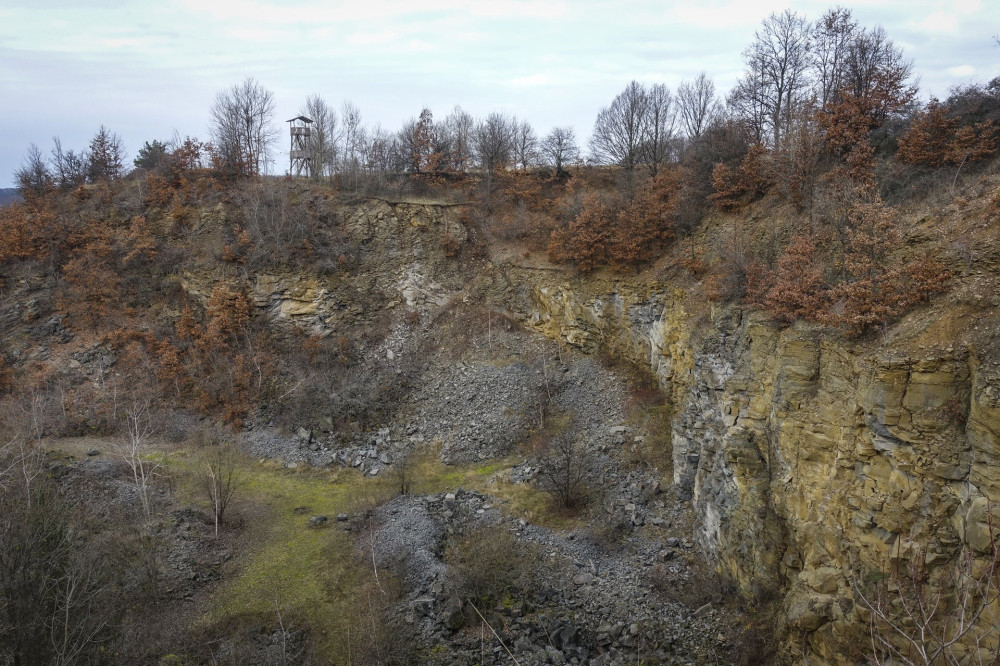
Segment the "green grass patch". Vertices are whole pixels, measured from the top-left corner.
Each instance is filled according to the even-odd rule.
[[[465,466],[445,465],[441,463],[437,450],[432,450],[414,461],[414,493],[429,494],[460,489],[471,490],[494,496],[501,500],[499,508],[509,515],[525,519],[532,523],[557,529],[572,529],[579,525],[579,519],[564,515],[553,509],[550,495],[531,484],[513,484],[508,481],[504,472],[522,461],[523,457],[514,456],[493,460],[483,464]]]
[[[525,484],[515,484],[507,482],[497,482],[492,485],[489,492],[507,503],[505,510],[509,513],[537,525],[554,529],[565,530],[577,529],[583,522],[582,516],[569,514],[555,507],[552,495],[539,489],[533,485]]]
[[[369,574],[355,553],[352,538],[336,525],[337,513],[351,513],[386,500],[391,496],[385,480],[364,478],[354,471],[290,470],[267,463],[250,466],[245,472],[243,496],[263,508],[262,524],[255,527],[257,547],[240,561],[240,572],[222,585],[208,606],[209,610],[204,619],[209,624],[223,624],[242,617],[259,618],[276,623],[279,608],[286,620],[313,628],[321,653],[333,660],[340,658],[357,613],[358,595]],[[312,515],[326,515],[330,519],[323,527],[315,528],[308,524]]]
[[[279,609],[286,627],[309,630],[317,644],[320,660],[338,663],[348,660],[348,645],[363,639],[370,621],[371,564],[356,550],[353,535],[342,530],[336,520],[337,513],[357,514],[394,497],[396,482],[391,469],[374,479],[352,470],[300,468],[290,469],[272,461],[256,462],[246,457],[241,466],[241,484],[227,519],[239,515],[244,531],[236,538],[242,545],[209,598],[205,599],[199,625],[206,630],[228,632],[259,624],[277,626]],[[524,460],[522,455],[467,465],[446,465],[440,462],[440,447],[432,446],[411,460],[412,494],[429,494],[467,489],[498,497],[497,508],[536,524],[565,529],[576,527],[578,520],[552,512],[550,496],[532,485],[509,483],[505,471]],[[170,477],[178,502],[210,509],[200,478],[207,462],[198,447],[153,453],[162,473]],[[309,517],[323,514],[329,518],[323,528],[310,527]]]

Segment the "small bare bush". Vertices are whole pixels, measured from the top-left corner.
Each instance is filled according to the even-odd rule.
[[[590,481],[594,468],[594,458],[584,444],[576,440],[568,433],[560,433],[547,443],[539,463],[537,482],[540,488],[551,494],[560,508],[570,511],[580,510],[588,503],[592,492]]]
[[[216,537],[227,510],[242,485],[242,453],[229,442],[215,447],[206,453],[203,468],[200,474],[202,488],[206,497],[209,501],[214,521]]]
[[[452,585],[461,598],[471,601],[481,608],[491,608],[509,598],[527,596],[533,588],[540,572],[541,556],[537,548],[532,544],[518,542],[515,536],[504,526],[484,527],[468,532],[449,547],[446,556]]]
[[[854,581],[855,592],[862,608],[867,611],[872,662],[878,664],[995,664],[1000,624],[996,610],[1000,600],[1000,550],[991,528],[989,548],[984,557],[975,557],[971,551],[961,553],[952,567],[933,571],[927,566],[926,552],[920,548],[912,548],[907,563],[898,551],[887,572],[877,572],[865,581]]]

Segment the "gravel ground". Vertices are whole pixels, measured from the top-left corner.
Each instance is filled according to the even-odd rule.
[[[640,654],[659,663],[699,663],[725,647],[724,627],[733,619],[719,609],[693,609],[661,597],[651,584],[652,575],[664,576],[677,585],[693,577],[690,560],[697,556],[690,541],[681,535],[689,518],[687,507],[666,494],[646,495],[649,512],[663,521],[658,525],[641,528],[629,524],[614,545],[607,544],[586,529],[564,532],[530,524],[502,512],[500,502],[487,495],[462,490],[426,496],[400,496],[364,517],[355,517],[359,555],[373,553],[377,569],[393,572],[404,582],[405,596],[398,611],[429,650],[446,648],[452,663],[475,663],[481,655],[482,643],[455,626],[455,616],[464,617],[469,612],[456,597],[443,555],[452,539],[487,525],[514,534],[517,540],[540,555],[545,572],[543,583],[523,600],[484,610],[498,626],[502,626],[504,639],[522,663],[613,664],[631,662]],[[618,479],[625,494],[641,475],[631,474]],[[498,651],[495,663],[504,663],[506,654]],[[463,618],[463,626],[479,625]],[[647,479],[647,489],[656,483]]]
[[[371,363],[394,362],[419,353],[419,363],[408,364],[413,388],[396,408],[392,421],[343,443],[316,433],[283,434],[261,427],[248,434],[248,446],[256,456],[280,458],[290,465],[345,465],[371,476],[387,473],[399,458],[413,448],[436,444],[445,463],[464,464],[507,456],[530,438],[544,416],[557,416],[566,435],[585,449],[593,463],[591,483],[597,495],[582,528],[567,532],[530,524],[505,510],[500,499],[465,490],[426,496],[401,496],[363,515],[351,516],[338,525],[353,532],[359,556],[372,559],[375,570],[392,573],[403,585],[405,595],[395,611],[430,653],[448,655],[442,664],[480,663],[485,646],[467,604],[458,598],[445,554],[453,540],[484,524],[510,532],[526,548],[541,552],[546,573],[544,584],[516,604],[486,610],[520,663],[620,664],[645,659],[647,663],[725,663],[726,629],[734,619],[724,609],[691,608],[662,596],[663,588],[682,587],[695,580],[699,556],[689,539],[691,516],[688,505],[664,489],[660,473],[623,462],[627,448],[648,434],[626,424],[627,381],[619,371],[603,366],[593,358],[562,350],[538,335],[518,330],[500,330],[473,337],[461,353],[393,334]],[[535,483],[539,464],[527,452],[524,461],[497,474],[508,483]],[[509,663],[509,654],[494,641],[485,663]]]

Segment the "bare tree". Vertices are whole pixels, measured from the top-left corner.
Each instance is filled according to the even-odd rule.
[[[54,186],[54,179],[37,145],[32,142],[28,147],[23,164],[14,174],[17,183],[22,196],[26,199],[42,196]]]
[[[769,134],[770,111],[767,100],[767,87],[764,80],[764,72],[757,70],[750,70],[745,73],[728,93],[726,101],[726,117],[735,125],[740,128],[750,144],[765,143]]]
[[[341,119],[342,127],[340,147],[339,151],[341,158],[340,171],[344,178],[348,187],[355,188],[359,185],[359,178],[363,163],[363,149],[366,139],[366,134],[360,111],[356,105],[349,101],[343,101],[341,109]]]
[[[212,508],[216,538],[218,536],[219,526],[223,521],[226,511],[242,484],[241,457],[239,450],[228,444],[215,447],[208,455],[202,475],[203,488]]]
[[[855,581],[855,593],[861,604],[869,613],[872,658],[874,663],[930,666],[934,664],[995,664],[997,638],[1000,628],[996,607],[1000,600],[1000,553],[991,529],[991,547],[984,558],[975,558],[972,552],[961,552],[952,570],[934,580],[926,565],[925,551],[915,547],[908,555],[908,565],[898,563],[903,559],[898,552],[890,572],[868,587]]]
[[[222,168],[231,176],[257,176],[266,172],[271,161],[273,146],[277,138],[277,131],[272,124],[275,105],[273,93],[251,77],[238,84],[218,93],[211,109],[211,132]]]
[[[579,159],[579,148],[576,142],[575,131],[571,126],[553,128],[541,143],[541,153],[547,163],[556,169],[557,175],[564,172],[564,166]]]
[[[538,139],[535,131],[527,120],[523,120],[515,123],[513,148],[514,146],[514,161],[517,167],[522,170],[526,170],[536,164],[538,156]]]
[[[402,495],[409,494],[413,487],[415,474],[417,466],[417,457],[414,451],[410,451],[396,457],[391,468],[391,477],[398,493]]]
[[[71,666],[81,663],[83,655],[93,650],[121,612],[124,605],[120,599],[119,588],[112,577],[115,565],[106,546],[89,542],[82,548],[68,540],[62,547],[75,550],[68,558],[68,564],[52,582],[54,612],[46,624],[52,649],[52,658],[50,663],[54,666]]]
[[[613,101],[611,105],[601,110],[598,115],[590,142],[591,150],[596,161],[607,164],[616,164],[622,166],[629,175],[640,162],[646,111],[647,98],[643,88],[637,81],[632,81],[626,87]]]
[[[366,171],[375,177],[375,186],[383,184],[387,176],[394,173],[402,173],[406,168],[408,155],[407,150],[402,144],[402,139],[400,135],[391,133],[380,126],[375,126],[367,135],[367,139],[364,146],[364,162]]]
[[[280,182],[261,180],[241,189],[234,198],[243,214],[243,227],[252,239],[254,248],[260,248],[264,252],[272,252],[275,248],[286,247],[291,241],[295,225],[286,200],[286,193]]]
[[[316,180],[332,176],[335,169],[337,155],[336,151],[337,141],[338,119],[336,113],[320,95],[310,95],[306,100],[302,115],[313,120],[311,140],[312,164],[312,177]]]
[[[485,174],[486,204],[490,207],[494,175],[497,171],[506,169],[510,165],[514,151],[514,143],[516,132],[516,121],[508,115],[495,111],[477,125],[474,138],[477,158]]]
[[[412,117],[405,121],[396,134],[395,138],[398,146],[403,156],[404,162],[406,169],[411,171],[419,167],[420,161],[416,144],[418,122],[416,118]]]
[[[814,25],[812,31],[812,41],[811,64],[815,79],[814,83],[816,100],[820,109],[826,109],[835,102],[844,85],[848,55],[858,24],[853,18],[850,9],[835,7],[827,11]]]
[[[444,144],[441,151],[445,156],[445,169],[458,173],[464,173],[472,163],[475,128],[475,119],[457,105],[452,112],[445,119],[443,125],[443,131],[438,132],[438,137]]]
[[[679,85],[677,93],[677,106],[684,132],[690,141],[699,138],[713,121],[720,113],[719,103],[716,97],[714,82],[703,72],[692,82],[683,82]]]
[[[151,410],[151,398],[135,395],[124,408],[124,431],[115,444],[119,453],[131,471],[143,511],[147,519],[152,516],[152,508],[149,494],[150,486],[162,463],[149,456],[149,445],[154,432]]]
[[[123,560],[124,553],[116,553],[114,540],[94,538],[86,529],[76,530],[71,518],[79,520],[83,509],[78,506],[71,508],[62,500],[50,476],[39,473],[40,482],[27,488],[17,476],[6,479],[5,491],[0,493],[0,662],[31,666],[67,666],[78,663],[98,663],[107,658],[101,652],[127,602],[122,593],[127,591],[128,575],[113,568]],[[39,458],[39,471],[44,469]]]
[[[874,28],[856,31],[846,55],[843,90],[855,99],[864,101],[872,123],[881,124],[887,116],[902,109],[915,97],[917,89],[912,80],[912,62],[905,59],[902,50],[890,40],[881,25]]]
[[[53,137],[53,147],[51,154],[55,180],[58,187],[65,189],[72,189],[81,185],[86,181],[88,157],[85,153],[78,153],[72,150],[63,151],[60,137]]]
[[[755,34],[755,40],[743,53],[748,70],[737,85],[737,89],[752,95],[753,102],[760,105],[767,131],[771,136],[771,142],[774,147],[779,147],[786,130],[791,124],[793,114],[801,104],[803,92],[806,88],[810,46],[810,27],[805,18],[789,10],[779,13],[771,14]]]
[[[52,394],[37,388],[24,391],[17,400],[3,405],[4,409],[0,416],[0,431],[5,432],[5,440],[0,447],[0,493],[8,492],[8,486],[12,480],[17,480],[14,485],[24,489],[24,500],[30,510],[32,502],[32,489],[37,478],[43,470],[43,456],[41,452],[40,442],[47,433],[53,416],[54,403]]]
[[[539,462],[538,481],[540,487],[551,494],[563,508],[570,510],[581,508],[588,501],[590,492],[590,479],[593,472],[593,461],[589,452],[582,443],[575,440],[567,433],[560,433],[548,444],[544,455]]]
[[[492,174],[498,170],[505,169],[510,165],[514,151],[514,142],[516,131],[516,122],[514,118],[499,112],[493,112],[477,125],[475,133],[475,142],[476,154],[481,167],[488,173]]]
[[[669,160],[673,141],[676,118],[672,94],[665,84],[652,84],[645,92],[645,115],[643,128],[642,149],[642,161],[648,165],[653,175],[657,175],[662,165]]]

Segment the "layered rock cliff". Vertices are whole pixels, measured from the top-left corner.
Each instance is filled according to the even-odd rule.
[[[850,644],[867,617],[856,596],[867,575],[920,557],[931,572],[943,574],[956,565],[964,546],[981,555],[989,555],[991,528],[990,510],[1000,499],[998,464],[1000,423],[996,368],[969,344],[946,340],[927,345],[895,341],[853,342],[821,327],[798,325],[782,330],[759,313],[718,306],[705,318],[703,303],[679,290],[646,288],[643,292],[623,283],[604,290],[584,280],[554,284],[543,282],[535,287],[530,322],[538,330],[585,350],[609,346],[648,362],[676,403],[672,438],[675,485],[691,499],[700,519],[696,536],[722,569],[750,593],[776,592],[784,596],[785,636],[793,637],[806,660],[848,663],[857,656]]]
[[[295,275],[258,275],[252,296],[274,319],[323,334],[335,333],[344,321],[356,325],[385,308],[431,309],[455,298],[475,298],[515,314],[530,328],[584,352],[605,351],[648,364],[674,405],[672,436],[673,480],[681,496],[689,498],[699,518],[695,537],[722,570],[750,594],[782,598],[783,634],[800,659],[820,663],[853,663],[866,615],[857,593],[870,574],[919,559],[940,577],[956,566],[963,551],[988,555],[1000,492],[1000,375],[980,338],[955,329],[957,315],[946,307],[914,313],[894,329],[869,339],[851,340],[830,329],[800,323],[783,329],[760,313],[738,307],[708,304],[698,287],[640,276],[615,278],[578,276],[504,260],[452,260],[441,250],[444,235],[465,246],[469,238],[454,207],[380,202],[343,212],[343,220],[360,249],[361,267],[348,279]],[[207,294],[210,284],[188,275],[188,292]]]

